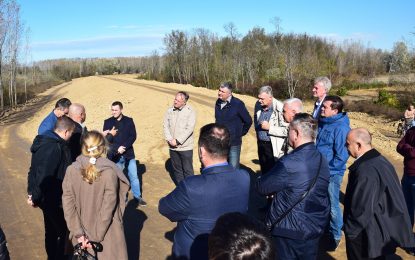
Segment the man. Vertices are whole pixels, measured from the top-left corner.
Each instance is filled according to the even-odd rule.
[[[66,98],[61,98],[63,99],[60,99],[56,102],[54,110],[50,113],[48,115],[41,123],[38,129],[38,133],[39,135],[43,134],[47,131],[53,131],[53,130],[58,117],[59,118],[63,116],[68,114],[69,108],[71,104],[70,100]]]
[[[292,152],[280,158],[273,169],[266,174],[259,177],[256,184],[258,191],[262,194],[276,193],[266,219],[267,226],[271,228],[275,243],[278,259],[316,259],[319,241],[328,222],[330,209],[327,191],[329,180],[329,173],[328,164],[325,158],[316,148],[314,143],[317,127],[317,122],[310,114],[300,113],[295,115],[289,126],[289,133],[288,138],[290,146],[294,148]]]
[[[218,93],[218,99],[215,105],[215,119],[217,124],[222,124],[229,130],[230,134],[230,143],[229,162],[235,169],[239,168],[241,147],[242,141],[242,136],[246,135],[248,131],[252,124],[252,120],[246,108],[244,103],[239,99],[233,96],[232,93],[233,86],[230,82],[226,82],[221,84]]]
[[[30,169],[28,175],[28,204],[34,207],[40,207],[43,211],[45,230],[45,247],[49,259],[64,259],[64,251],[66,240],[67,229],[63,211],[61,198],[62,194],[62,184],[65,174],[67,166],[69,166],[71,162],[70,152],[66,144],[72,134],[75,127],[74,122],[69,118],[64,116],[57,119],[55,126],[53,131],[47,131],[40,135],[36,136],[31,147],[32,157]]]
[[[414,241],[413,234],[398,177],[392,164],[375,149],[371,146],[371,136],[367,130],[363,128],[357,128],[350,131],[347,137],[347,148],[351,156],[357,160],[349,167],[349,177],[344,200],[344,230],[346,238],[346,243],[347,257],[349,260],[360,259],[385,259],[387,255],[393,255],[397,246],[407,248],[414,246]]]
[[[83,135],[87,132],[87,128],[84,124],[86,117],[85,109],[83,105],[76,103],[74,103],[70,105],[68,115],[75,123],[75,128],[71,137],[68,142],[68,145],[70,149],[71,153],[72,162],[74,162],[76,159],[81,153],[81,147],[82,139]]]
[[[321,111],[321,107],[326,96],[329,92],[331,88],[332,84],[330,80],[326,77],[317,77],[314,81],[314,85],[312,91],[314,97],[317,98],[312,114],[315,119],[319,119]]]
[[[139,178],[138,180],[137,167],[133,145],[136,139],[136,132],[135,125],[132,118],[126,116],[122,114],[123,107],[122,103],[118,101],[112,102],[111,109],[112,117],[105,120],[103,128],[104,134],[110,144],[110,148],[108,154],[108,158],[117,164],[118,167],[122,170],[127,169],[128,175],[134,199],[138,206],[146,206],[147,204],[142,197]]]
[[[269,86],[264,86],[259,89],[258,100],[255,106],[254,117],[254,124],[257,135],[258,155],[262,175],[267,172],[274,166],[277,159],[286,153],[283,148],[283,146],[287,135],[279,135],[279,127],[287,128],[289,124],[284,121],[283,114],[283,103],[273,97],[272,88]]]
[[[321,108],[321,116],[318,122],[318,133],[316,141],[317,148],[326,158],[329,164],[330,176],[329,192],[331,207],[330,217],[329,238],[330,243],[328,247],[328,251],[334,251],[338,246],[340,242],[342,234],[343,219],[339,201],[341,184],[346,167],[346,163],[349,156],[345,145],[347,135],[350,130],[350,123],[346,112],[342,112],[344,104],[341,98],[337,96],[326,96]]]
[[[193,169],[193,134],[196,121],[196,114],[192,107],[186,103],[188,102],[189,96],[185,91],[179,91],[176,95],[173,103],[173,107],[170,107],[165,114],[163,128],[164,126],[164,131],[165,139],[168,143],[171,162],[173,170],[174,183],[177,185],[179,183],[185,178],[194,174]]]
[[[182,259],[207,259],[208,235],[213,228],[217,219],[222,215],[229,212],[246,212],[248,208],[250,180],[249,174],[245,171],[240,169],[234,169],[227,161],[229,150],[230,137],[227,128],[218,124],[208,124],[201,128],[198,145],[199,149],[199,157],[203,168],[201,174],[188,177],[181,182],[170,194],[160,200],[159,205],[159,212],[173,222],[178,222],[176,231],[174,236],[173,253],[174,257]]]

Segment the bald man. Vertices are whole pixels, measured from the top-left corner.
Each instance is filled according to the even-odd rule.
[[[397,247],[409,248],[414,246],[414,239],[403,195],[396,172],[392,164],[375,149],[371,146],[371,136],[367,129],[363,128],[351,129],[347,136],[346,144],[349,154],[357,160],[349,167],[349,177],[344,200],[344,230],[346,238],[346,243],[347,257],[349,260],[356,259],[373,259],[379,257],[383,259],[388,255],[393,255]]]
[[[84,123],[86,119],[86,115],[85,108],[84,106],[78,103],[72,103],[69,108],[68,115],[75,123],[75,129],[71,137],[68,142],[68,145],[70,149],[72,161],[75,161],[77,157],[81,154],[81,144],[83,135],[87,132],[87,129]]]

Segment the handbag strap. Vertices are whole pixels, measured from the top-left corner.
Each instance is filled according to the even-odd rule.
[[[313,180],[313,181],[310,185],[307,190],[295,204],[294,204],[286,211],[274,222],[271,224],[270,229],[272,232],[273,227],[282,221],[292,210],[295,207],[301,202],[303,201],[315,184],[320,173],[322,161],[322,156],[320,153],[320,161],[318,170],[316,175]]]

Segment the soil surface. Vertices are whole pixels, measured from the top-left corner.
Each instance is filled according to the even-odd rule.
[[[197,110],[197,120],[195,134],[196,141],[200,127],[214,121],[214,103],[217,98],[217,91],[194,87],[189,85],[169,84],[152,81],[137,80],[134,75],[115,75],[113,76],[98,76],[75,79],[71,82],[54,87],[41,94],[16,112],[10,112],[0,118],[0,202],[2,206],[0,213],[0,222],[6,235],[12,259],[45,259],[43,219],[40,209],[29,207],[26,203],[27,172],[30,166],[30,146],[41,120],[50,112],[59,98],[66,97],[73,102],[83,104],[86,108],[86,124],[88,128],[102,130],[103,121],[110,116],[110,104],[117,99],[124,103],[123,113],[133,118],[138,132],[138,138],[134,145],[142,179],[143,195],[149,206],[136,209],[132,205],[128,205],[124,217],[126,235],[128,242],[129,259],[165,259],[170,255],[175,225],[158,213],[158,201],[175,187],[169,175],[168,148],[163,138],[162,125],[164,114],[173,101],[175,93],[180,90],[186,90],[190,95],[189,103]],[[373,145],[394,164],[400,177],[402,173],[402,157],[395,152],[399,138],[396,134],[397,122],[392,122],[385,118],[369,116],[363,113],[349,113],[352,127],[367,127],[373,135]],[[241,163],[254,179],[259,170],[254,128],[243,139]],[[321,250],[319,259],[346,259],[344,239],[335,253]],[[249,212],[258,217],[263,217],[256,209],[265,202],[252,190]],[[248,96],[235,95],[244,101],[252,116],[256,99]],[[411,259],[403,250],[398,250],[397,255],[391,259]],[[200,166],[196,152],[194,152],[194,168],[197,173]],[[341,188],[344,193],[347,182],[347,172]],[[312,104],[306,104],[306,112],[311,112]],[[351,95],[359,96],[358,92]]]

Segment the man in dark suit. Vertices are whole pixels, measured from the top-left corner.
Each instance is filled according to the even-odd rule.
[[[103,131],[106,138],[110,144],[110,148],[108,152],[108,158],[117,164],[118,167],[122,170],[127,168],[129,180],[134,198],[138,206],[146,206],[147,204],[142,198],[140,183],[137,173],[137,167],[133,145],[136,139],[136,132],[135,125],[132,118],[126,116],[122,114],[123,107],[122,103],[118,101],[112,102],[111,110],[112,116],[104,121]]]
[[[85,125],[84,124],[86,117],[85,107],[83,105],[76,103],[70,104],[68,116],[75,122],[75,128],[71,137],[68,141],[68,145],[71,152],[71,155],[72,161],[75,161],[77,157],[81,154],[82,140],[82,138],[87,131],[87,129]]]
[[[227,161],[230,139],[228,130],[223,126],[216,124],[209,124],[201,128],[198,145],[199,147],[199,157],[203,167],[201,175],[190,176],[185,179],[169,194],[160,200],[159,205],[159,212],[173,222],[178,222],[173,245],[173,256],[180,259],[207,259],[208,236],[214,226],[217,219],[222,215],[229,212],[239,212],[243,213],[247,211],[248,207],[250,180],[249,174],[244,170],[234,169]]]
[[[315,103],[314,108],[312,114],[313,118],[318,119],[320,118],[320,114],[322,105],[326,96],[329,92],[331,88],[332,84],[330,80],[326,77],[318,77],[314,80],[314,84],[312,89],[313,97],[316,97],[317,99]]]

